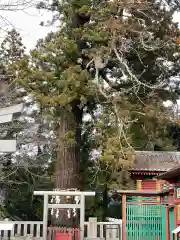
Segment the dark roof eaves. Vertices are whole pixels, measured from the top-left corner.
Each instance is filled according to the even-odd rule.
[[[169,179],[175,177],[177,177],[179,173],[180,176],[180,165],[178,166],[177,166],[169,170],[168,171],[157,176],[156,178],[161,179],[165,179],[163,180]]]

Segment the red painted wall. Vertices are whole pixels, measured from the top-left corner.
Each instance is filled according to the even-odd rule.
[[[156,184],[157,186],[157,181],[155,180],[143,180],[142,183],[142,189],[145,190],[156,190],[157,189]]]

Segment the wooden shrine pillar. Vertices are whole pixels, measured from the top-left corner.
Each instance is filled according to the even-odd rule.
[[[126,196],[126,194],[123,194],[122,197],[122,238],[123,240],[127,240],[127,234],[126,227],[127,223],[126,212],[126,199],[127,201]]]
[[[156,180],[156,189],[157,191],[161,191],[161,182],[158,180]],[[162,204],[162,198],[159,196],[157,196],[157,202],[161,202]]]

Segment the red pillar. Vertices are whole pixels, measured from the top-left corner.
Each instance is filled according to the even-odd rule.
[[[124,193],[122,196],[122,233],[123,237],[122,235],[123,239],[122,237],[123,240],[127,240],[126,225],[126,196]]]

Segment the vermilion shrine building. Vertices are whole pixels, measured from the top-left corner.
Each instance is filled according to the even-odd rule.
[[[180,225],[180,152],[136,152],[136,157],[131,171],[130,171],[132,179],[136,182],[136,190],[121,190],[117,191],[122,197],[122,210],[123,236],[123,240],[137,240],[141,239],[171,240],[173,236],[172,232]],[[180,233],[180,229],[176,233]]]

